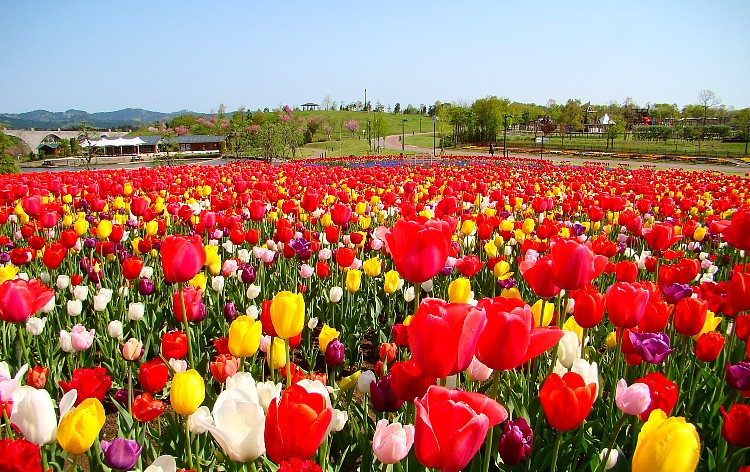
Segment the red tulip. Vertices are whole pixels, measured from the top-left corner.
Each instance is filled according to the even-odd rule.
[[[328,276],[330,272],[330,268],[327,262],[323,261],[317,261],[315,267],[316,275],[321,278],[324,278]]]
[[[480,334],[476,349],[476,357],[485,365],[495,370],[511,370],[527,362],[555,345],[563,337],[563,332],[556,327],[548,328],[533,328],[533,315],[529,306],[520,300],[501,297],[497,297],[493,299],[485,298],[479,301],[478,308],[483,309],[486,313],[487,322]],[[409,328],[411,337],[413,324],[413,320]]]
[[[606,296],[598,292],[595,288],[589,286],[574,293],[573,298],[575,300],[574,311],[574,317],[579,326],[583,328],[592,328],[600,323],[603,318],[606,301]]]
[[[405,362],[396,362],[390,369],[390,387],[398,398],[403,401],[412,402],[416,399],[424,396],[430,386],[435,384],[437,378],[435,377],[426,375],[415,361],[412,359]]]
[[[58,213],[53,211],[46,211],[41,214],[39,221],[42,228],[46,228],[46,229],[54,227],[57,224],[59,217]]]
[[[162,401],[156,400],[148,393],[144,393],[135,397],[132,404],[133,417],[142,422],[149,422],[160,416],[165,411],[165,405]]]
[[[58,268],[61,264],[67,254],[67,248],[60,242],[54,242],[46,247],[44,253],[42,257],[43,264],[49,269],[53,270]]]
[[[490,427],[507,418],[507,411],[503,415],[504,408],[492,400],[480,401],[478,397],[487,398],[480,394],[471,398],[442,387],[431,386],[423,398],[415,400],[417,415],[415,422],[414,448],[419,462],[429,468],[435,468],[445,472],[457,472],[465,468],[474,455],[478,452]],[[475,407],[488,412],[477,411]]]
[[[596,396],[596,384],[586,384],[582,376],[574,372],[568,372],[562,378],[556,373],[551,373],[544,383],[540,391],[540,398],[542,407],[549,422],[552,427],[561,431],[567,431],[578,427],[589,414]]]
[[[673,308],[662,299],[655,299],[650,296],[642,317],[638,322],[638,326],[641,332],[652,333],[664,331],[669,321],[669,318]]]
[[[75,247],[78,241],[78,235],[72,230],[65,230],[60,233],[60,240],[64,246],[68,249]]]
[[[41,196],[37,195],[29,196],[22,199],[22,207],[25,213],[26,213],[30,216],[34,217],[39,215],[41,211],[42,205],[42,201]]]
[[[0,318],[6,322],[17,323],[23,322],[46,305],[54,296],[53,291],[41,283],[36,279],[32,279],[28,281],[21,279],[7,280],[0,285]]]
[[[308,191],[304,194],[301,202],[301,206],[306,212],[311,213],[315,211],[318,207],[320,203],[320,196],[313,192]]]
[[[686,336],[693,336],[699,333],[702,329],[705,323],[708,307],[708,303],[704,300],[690,297],[681,299],[675,307],[674,322],[675,329],[680,333]]]
[[[165,282],[170,283],[182,283],[187,282],[193,278],[201,269],[205,263],[206,257],[205,250],[199,237],[188,237],[177,235],[169,235],[164,240],[160,249]]]
[[[163,362],[161,358],[157,357],[149,361],[141,364],[139,369],[138,380],[144,391],[151,393],[157,393],[163,390],[166,386],[169,376],[169,371],[167,365]]]
[[[65,393],[71,390],[77,390],[77,397],[75,405],[79,405],[82,401],[88,398],[96,398],[102,403],[108,391],[112,384],[112,378],[108,376],[105,368],[98,367],[96,368],[78,368],[74,370],[71,382],[59,381],[59,385]]]
[[[137,257],[128,257],[123,261],[122,265],[122,269],[123,277],[128,280],[134,280],[140,277],[140,274],[144,265],[143,261]]]
[[[464,276],[468,278],[472,277],[482,269],[483,264],[477,256],[473,255],[468,255],[460,258],[456,261],[455,268]]]
[[[256,221],[261,221],[264,217],[267,207],[265,202],[258,200],[254,200],[250,202],[249,207],[250,216],[251,220]]]
[[[735,248],[747,251],[750,251],[750,211],[746,208],[736,212],[728,223],[722,230],[721,234],[725,241]]]
[[[349,268],[353,263],[356,256],[356,252],[353,248],[342,247],[337,250],[336,255],[336,261],[339,267],[344,268]]]
[[[697,358],[704,362],[710,363],[715,361],[723,348],[726,339],[720,334],[716,332],[708,332],[701,335],[698,339],[695,349],[695,354]]]
[[[8,438],[0,440],[0,471],[44,472],[41,462],[40,447],[24,439],[17,439],[13,440]]]
[[[722,437],[730,444],[742,448],[750,447],[750,406],[744,404],[734,403],[727,412],[722,405],[720,411],[724,419],[721,431]]]
[[[649,388],[651,398],[651,402],[648,408],[639,416],[642,421],[647,421],[650,414],[654,409],[660,409],[669,415],[677,402],[679,392],[676,384],[668,379],[662,374],[658,372],[650,372],[644,377],[636,380],[635,383],[645,383]]]
[[[149,206],[149,202],[146,198],[138,197],[133,197],[131,202],[130,209],[131,212],[134,216],[139,217],[144,215]]]
[[[553,262],[551,256],[545,256],[538,259],[535,263],[525,260],[519,264],[519,269],[524,279],[536,296],[544,299],[555,297],[562,289],[553,283]]]
[[[30,369],[27,374],[26,381],[27,385],[31,386],[37,389],[44,389],[49,376],[49,368],[37,365]]]
[[[428,298],[422,301],[409,326],[409,345],[412,352],[412,357],[419,365],[426,375],[442,378],[465,370],[471,362],[482,329],[486,323],[484,310],[464,304],[450,304],[441,299]]]
[[[674,225],[662,222],[657,222],[648,230],[643,230],[643,236],[649,246],[654,250],[663,251],[670,247],[679,240],[683,236],[676,236],[674,233]]]
[[[578,290],[587,285],[602,273],[607,263],[607,257],[595,255],[590,245],[582,244],[576,239],[557,239],[551,243],[551,253],[553,264],[553,281],[556,286],[566,290]]]
[[[332,410],[327,404],[326,399],[322,394],[309,392],[299,385],[295,384],[283,391],[280,399],[274,399],[269,406],[266,422],[264,435],[267,455],[270,459],[277,463],[294,458],[305,459],[311,458],[322,442],[332,419]]]
[[[750,310],[750,273],[746,273],[735,271],[727,288],[727,302],[733,309],[739,312]]]
[[[624,282],[616,282],[608,291],[606,305],[610,321],[615,326],[619,328],[632,328],[637,326],[645,311],[647,303],[649,299],[649,291],[643,288],[638,284],[632,284]]]
[[[343,226],[349,223],[352,214],[352,210],[350,206],[337,203],[330,210],[333,223],[338,226]]]
[[[176,330],[166,332],[162,337],[161,346],[161,352],[163,357],[168,360],[171,359],[183,359],[188,352],[187,339],[186,335],[180,331]]]
[[[448,257],[452,232],[447,222],[436,220],[430,220],[422,224],[415,221],[408,221],[404,219],[399,219],[391,230],[385,237],[396,268],[401,277],[415,284],[420,284],[430,279],[442,270]]]
[[[203,320],[206,315],[206,308],[202,301],[202,291],[198,288],[191,286],[186,286],[173,294],[173,299],[174,315],[177,321],[183,322],[183,310],[189,322],[198,322]],[[180,293],[181,293],[185,303],[184,310],[183,309]]]
[[[629,261],[621,261],[615,264],[616,282],[625,282],[632,283],[636,281],[638,276],[638,266],[635,262]]]

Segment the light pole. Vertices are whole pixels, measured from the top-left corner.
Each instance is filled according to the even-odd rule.
[[[436,157],[436,124],[438,121],[438,117],[433,115],[432,119],[433,125],[433,156]]]
[[[419,132],[422,133],[422,118],[419,118]]]
[[[507,158],[507,149],[506,145],[507,135],[507,119],[510,115],[511,119],[514,116],[506,113],[504,115],[504,123],[503,144],[503,156]]]
[[[371,144],[370,125],[370,120],[368,120],[367,123],[367,131],[368,149],[368,153],[371,152],[372,152]]]
[[[402,119],[402,134],[401,139],[402,149],[402,153],[405,149],[404,136],[404,128],[405,122],[409,121],[406,119]]]

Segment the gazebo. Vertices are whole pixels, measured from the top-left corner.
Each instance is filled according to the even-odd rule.
[[[318,104],[310,102],[308,103],[302,104],[301,107],[303,111],[309,111],[318,110],[319,108],[319,104]]]

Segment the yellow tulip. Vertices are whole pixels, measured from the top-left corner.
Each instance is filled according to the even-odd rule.
[[[355,206],[354,210],[356,214],[361,216],[365,213],[367,206],[365,202],[358,202]]]
[[[327,227],[331,225],[332,223],[332,218],[330,214],[326,213],[321,216],[321,217],[319,221],[323,227]]]
[[[319,335],[319,345],[321,352],[325,352],[329,343],[335,339],[339,338],[340,332],[326,324],[325,323]]]
[[[616,331],[611,331],[607,336],[605,342],[607,348],[613,348],[618,345],[617,344],[617,336]]]
[[[10,280],[14,278],[18,272],[18,268],[11,264],[9,264],[0,268],[0,284],[4,283],[5,281]]]
[[[112,232],[112,221],[105,219],[100,221],[98,225],[96,230],[96,234],[99,239],[107,239]]]
[[[377,277],[380,275],[382,266],[379,258],[375,257],[368,260],[364,262],[362,266],[365,273],[370,277]]]
[[[505,261],[500,261],[496,263],[493,269],[493,273],[496,279],[501,280],[505,280],[512,276],[514,272],[510,272],[510,265]]]
[[[694,240],[699,242],[703,241],[707,233],[707,232],[706,228],[701,226],[702,227],[697,227],[694,232],[693,237]]]
[[[339,389],[344,392],[350,390],[356,386],[359,377],[362,371],[358,370],[352,374],[342,379],[339,383]]]
[[[275,296],[271,304],[270,313],[272,324],[279,338],[284,339],[288,339],[295,336],[301,332],[304,326],[305,310],[305,305],[304,300],[301,294],[297,294],[287,291],[282,291]]]
[[[57,436],[58,442],[62,448],[70,454],[82,454],[89,450],[98,436],[105,422],[105,413],[102,405],[98,399],[94,398],[87,398],[77,407],[73,410],[69,412],[62,418],[58,427]]]
[[[143,254],[139,251],[138,247],[139,243],[142,239],[143,238],[137,237],[132,240],[131,241],[131,245],[133,250],[133,254],[140,255]]]
[[[531,308],[534,319],[535,325],[537,327],[544,327],[548,326],[551,322],[554,314],[554,304],[549,302],[545,302],[543,299],[539,299]],[[542,316],[542,304],[544,304],[544,312]]]
[[[514,228],[514,222],[510,220],[503,220],[500,224],[498,229],[502,232],[509,232],[513,230]]]
[[[206,254],[206,261],[204,264],[209,270],[212,275],[218,275],[221,270],[222,261],[220,256],[218,252],[218,246],[208,245],[204,247]]]
[[[158,222],[154,220],[147,222],[145,226],[146,234],[149,236],[154,236],[157,234],[158,230]]]
[[[632,461],[632,472],[687,472],[696,470],[700,454],[700,439],[694,425],[686,422],[684,417],[668,417],[660,408],[652,411],[647,422],[642,427]]]
[[[390,295],[396,292],[399,288],[401,284],[401,279],[399,273],[395,270],[390,270],[385,274],[384,289],[385,293]]]
[[[460,278],[453,280],[448,287],[449,303],[467,303],[471,296],[471,284],[469,279],[461,276]]]
[[[502,297],[509,298],[515,298],[521,300],[523,300],[518,289],[516,287],[512,287],[512,288],[503,289],[500,296]]]
[[[493,258],[497,257],[498,253],[498,249],[495,245],[493,241],[489,241],[484,245],[484,249],[488,256],[488,257]]]
[[[352,269],[347,272],[345,283],[347,289],[350,293],[354,293],[360,290],[361,283],[362,271],[354,269]]]
[[[62,224],[65,227],[69,227],[73,224],[73,220],[71,215],[68,214],[63,217]]]
[[[229,329],[228,342],[229,350],[232,355],[240,358],[253,356],[257,351],[260,345],[260,340],[262,336],[262,323],[245,315],[240,315],[231,324]]]
[[[202,272],[197,273],[188,283],[192,286],[200,289],[205,292],[207,283],[207,276]]]
[[[472,234],[476,228],[476,223],[472,220],[465,220],[461,225],[461,226],[460,230],[463,235],[467,236]]]
[[[719,317],[715,316],[715,313],[710,310],[707,310],[706,318],[704,324],[704,325],[699,333],[693,336],[693,339],[697,341],[699,337],[703,334],[714,331],[716,329],[723,319],[723,317]]]
[[[194,413],[200,406],[205,398],[205,387],[204,380],[196,370],[192,369],[183,372],[179,372],[174,375],[170,391],[170,402],[175,412],[184,416],[188,416]]]
[[[371,219],[370,217],[366,217],[362,216],[364,217],[360,217],[358,223],[361,229],[365,230],[369,228],[371,225]]]
[[[532,233],[534,231],[535,227],[535,222],[531,218],[527,218],[523,223],[521,228],[524,234],[528,235]]]
[[[74,224],[74,230],[78,236],[82,236],[86,234],[88,232],[89,226],[89,222],[84,219],[78,219]]]
[[[583,343],[583,329],[576,321],[572,315],[563,323],[563,330],[570,331],[576,333],[578,337],[579,343]]]
[[[285,341],[280,338],[274,338],[272,343],[268,345],[269,351],[267,358],[268,365],[274,370],[282,369],[286,364],[286,360]]]

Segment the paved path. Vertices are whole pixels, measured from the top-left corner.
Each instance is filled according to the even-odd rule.
[[[584,165],[591,162],[605,162],[614,166],[626,164],[633,168],[639,168],[645,166],[655,166],[659,168],[668,169],[713,170],[734,173],[745,173],[750,172],[750,168],[746,166],[687,162],[659,161],[643,161],[635,159],[595,158],[589,158],[581,156],[556,155],[545,152],[542,159],[556,164],[567,163],[574,165]],[[401,152],[401,134],[386,136],[383,148]],[[445,149],[444,155],[475,156],[481,156],[490,157],[487,152],[471,151],[460,149]],[[406,152],[431,155],[434,149],[414,146],[406,144],[404,148]],[[536,161],[540,159],[540,155],[534,154],[511,153],[509,157]],[[495,156],[502,155],[502,148],[496,151]],[[435,151],[440,155],[440,148]]]

